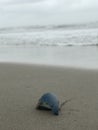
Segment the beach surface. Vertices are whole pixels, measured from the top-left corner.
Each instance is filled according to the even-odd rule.
[[[98,128],[98,69],[85,69],[69,67],[62,67],[39,65],[32,65],[34,64],[28,65],[24,64],[4,63],[0,63],[0,130],[97,130]],[[39,111],[35,109],[38,100],[42,94],[46,93],[47,92],[52,92],[56,94],[61,102],[71,98],[73,99],[65,105],[58,116],[53,115],[51,111]]]

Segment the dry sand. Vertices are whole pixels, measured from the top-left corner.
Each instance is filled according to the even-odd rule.
[[[43,66],[15,64],[1,63],[0,66],[0,130],[98,130],[98,70],[93,70],[79,69],[71,68],[65,67],[67,68],[53,67]],[[60,101],[61,102],[67,99],[73,98],[70,102],[65,105],[62,109],[59,116],[54,116],[51,112],[43,111],[39,111],[35,109],[36,105],[37,102],[41,95],[46,92],[54,92],[58,97]]]

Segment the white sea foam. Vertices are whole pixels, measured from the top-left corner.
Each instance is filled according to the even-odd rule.
[[[74,26],[70,25],[70,26],[59,25],[57,26],[35,26],[27,27],[9,28],[4,28],[0,29],[0,46],[28,46],[26,47],[31,46],[93,46],[98,45],[98,27],[95,26],[91,27],[93,26],[73,25]]]

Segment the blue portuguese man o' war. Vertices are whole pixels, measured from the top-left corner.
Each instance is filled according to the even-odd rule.
[[[51,110],[54,115],[59,115],[59,111],[60,111],[62,106],[69,101],[71,101],[69,100],[71,99],[67,100],[60,105],[59,101],[57,97],[54,93],[47,93],[43,94],[39,100],[37,105],[36,108],[36,109],[41,110]]]

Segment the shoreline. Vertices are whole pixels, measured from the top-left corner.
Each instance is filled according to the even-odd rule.
[[[25,64],[0,63],[0,130],[12,130],[10,129],[16,130],[14,129],[23,130],[32,130],[30,129],[39,130],[50,130],[48,129],[55,130],[63,129],[72,130],[77,130],[75,129],[82,130],[96,130],[98,127],[98,105],[97,101],[98,97],[98,71],[96,68],[95,70],[91,69],[83,69],[79,68],[50,66],[30,64],[29,65]],[[60,103],[64,101],[65,100],[72,98],[72,101],[71,101],[64,106],[61,111],[59,116],[54,116],[51,112],[41,111],[37,111],[35,108],[38,101],[38,100],[42,94],[48,92],[54,92],[58,97],[60,101]]]
[[[18,61],[15,62],[11,61],[13,62],[9,61],[10,62],[6,61],[0,61],[0,65],[12,65],[23,66],[27,67],[25,66],[30,67],[30,66],[34,67],[32,66],[37,67],[43,67],[41,68],[46,67],[47,68],[48,67],[53,68],[64,69],[68,68],[69,69],[74,69],[79,70],[77,69],[82,70],[88,70],[93,71],[94,70],[98,70],[98,67],[94,67],[90,66],[89,67],[85,66],[86,67],[79,65],[81,66],[77,65],[78,66],[74,65],[60,65],[52,64],[38,63],[22,62],[16,62]]]

